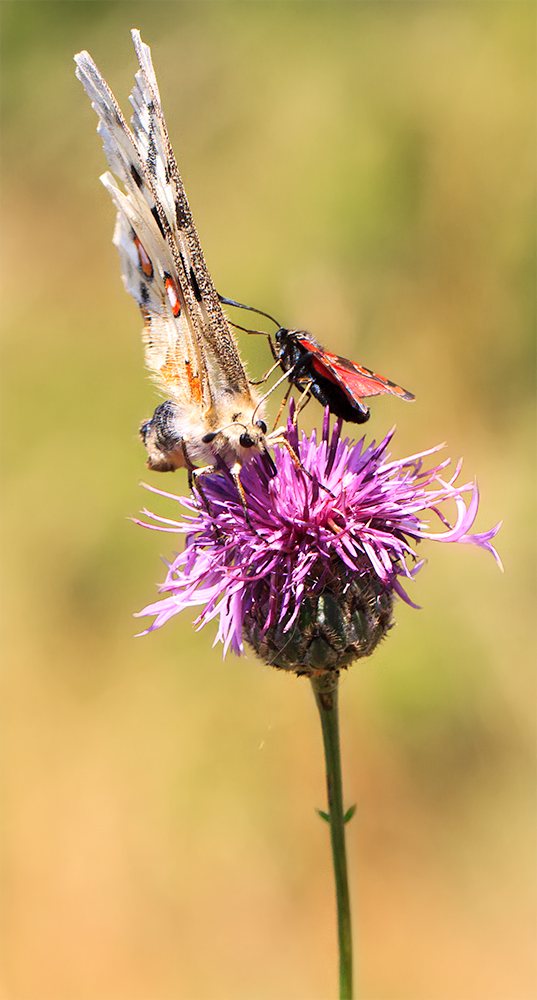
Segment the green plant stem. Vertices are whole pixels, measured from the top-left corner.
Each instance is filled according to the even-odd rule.
[[[339,953],[340,991],[340,1000],[352,1000],[353,993],[352,980],[352,945],[351,922],[345,841],[345,828],[342,785],[338,710],[338,677],[326,675],[320,678],[312,678],[311,680],[321,721],[324,749],[332,854],[336,893]]]

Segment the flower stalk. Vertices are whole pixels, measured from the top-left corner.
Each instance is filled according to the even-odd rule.
[[[395,461],[388,452],[393,430],[379,443],[341,439],[341,420],[331,430],[327,409],[321,437],[299,434],[290,408],[287,436],[290,448],[275,449],[275,464],[255,457],[241,469],[241,493],[225,464],[203,477],[203,497],[182,498],[148,487],[186,509],[181,521],[144,511],[149,521],[137,522],[155,530],[186,536],[185,548],[169,562],[161,598],[139,613],[155,617],[143,634],[152,631],[186,608],[202,608],[194,623],[199,629],[215,618],[219,623],[215,642],[241,656],[248,645],[269,665],[310,678],[321,720],[329,811],[319,813],[329,822],[336,893],[339,954],[340,1000],[353,1000],[351,921],[344,827],[355,809],[343,810],[338,713],[339,673],[357,659],[371,654],[393,625],[393,606],[396,596],[417,608],[406,591],[425,562],[415,550],[423,540],[475,545],[490,552],[501,567],[499,556],[492,542],[501,526],[473,533],[480,498],[475,481],[457,485],[461,463],[448,475],[449,458],[427,468],[425,462],[438,452],[440,445]],[[449,521],[441,508],[447,501],[456,516]],[[440,520],[440,531],[431,530],[430,515]]]
[[[345,814],[343,804],[338,708],[338,682],[339,678],[337,673],[326,673],[318,677],[312,677],[311,681],[321,722],[325,762],[328,808],[333,866],[336,894],[339,959],[339,1000],[352,1000],[353,992],[353,966],[351,921],[345,838]]]

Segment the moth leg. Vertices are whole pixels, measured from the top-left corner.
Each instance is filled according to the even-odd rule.
[[[293,419],[293,425],[296,426],[299,413],[305,408],[311,397],[311,381],[308,386],[303,391],[298,401]],[[281,415],[289,397],[291,391],[293,387],[293,383],[290,383],[282,402],[275,420],[273,432],[281,417]]]
[[[277,444],[284,448],[288,453],[296,469],[301,471],[312,483],[316,483],[319,487],[330,495],[335,500],[335,495],[328,487],[321,483],[306,469],[301,461],[299,456],[288,440],[286,436],[285,428],[281,427],[270,435],[270,444],[273,445]]]
[[[305,407],[311,399],[311,385],[314,383],[311,381],[307,387],[303,390],[301,395],[296,405],[295,412],[293,418],[293,426],[296,426],[298,421],[298,417],[300,413]]]
[[[264,384],[273,373],[280,365],[280,363],[278,359],[273,366],[268,370],[260,380],[249,380],[249,384],[255,386],[259,385]]]
[[[273,433],[279,421],[284,408],[286,404],[290,394],[293,387],[292,383],[290,383],[288,388],[284,396],[274,423]]]

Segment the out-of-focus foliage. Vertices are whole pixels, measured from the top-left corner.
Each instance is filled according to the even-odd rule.
[[[388,398],[375,401],[367,433],[380,438],[396,419],[399,455],[445,440],[482,487],[481,530],[505,517],[498,544],[507,568],[503,578],[486,554],[466,548],[433,551],[412,592],[422,611],[398,607],[398,625],[377,655],[348,672],[341,695],[347,803],[359,802],[348,832],[364,996],[387,1000],[523,1000],[533,997],[531,731],[533,721],[534,591],[532,434],[534,407],[534,6],[526,3],[152,2],[3,2],[2,48],[4,641],[3,886],[4,983],[5,995],[50,1000],[328,997],[334,994],[335,938],[327,833],[313,809],[324,804],[320,738],[308,684],[270,672],[255,661],[226,660],[184,618],[149,638],[134,640],[131,613],[150,601],[174,539],[142,531],[125,519],[148,500],[137,484],[140,477],[166,489],[186,490],[185,480],[147,473],[136,430],[157,399],[143,372],[137,309],[122,289],[112,235],[114,212],[97,176],[106,168],[94,114],[74,75],[73,52],[88,48],[126,111],[136,65],[128,29],[138,26],[152,50],[171,137],[218,290],[310,330],[332,348],[394,378],[417,394],[413,406]],[[270,365],[265,341],[241,334],[241,350],[257,378]],[[321,411],[311,402],[303,422],[320,423]]]

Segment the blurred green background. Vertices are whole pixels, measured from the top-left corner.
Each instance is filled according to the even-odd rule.
[[[123,290],[112,236],[114,210],[97,177],[106,167],[93,110],[74,74],[73,53],[88,48],[126,111],[136,64],[128,29],[138,26],[152,51],[170,133],[207,259],[219,291],[313,331],[327,346],[401,382],[418,396],[411,406],[390,398],[375,400],[368,433],[377,437],[399,422],[393,450],[398,457],[446,440],[453,458],[464,454],[466,477],[478,476],[482,497],[478,531],[505,518],[498,545],[507,569],[503,578],[488,555],[470,547],[422,546],[429,560],[411,592],[423,611],[397,605],[397,625],[376,655],[348,671],[341,692],[346,801],[359,803],[348,833],[361,991],[366,1000],[527,1000],[536,996],[533,962],[535,893],[533,763],[535,621],[533,432],[534,384],[535,5],[531,3],[90,2],[2,2],[3,267],[3,532],[4,578],[2,929],[4,995],[12,1000],[316,1000],[336,993],[336,952],[328,832],[313,810],[325,803],[320,736],[308,683],[273,672],[255,660],[222,659],[210,629],[195,635],[186,613],[151,637],[134,639],[133,613],[152,600],[175,538],[143,531],[126,519],[146,503],[165,514],[174,509],[139,489],[140,478],[166,489],[186,491],[185,477],[147,473],[136,429],[157,400],[143,369],[138,310]],[[265,341],[241,335],[241,350],[255,376],[270,364]],[[321,409],[310,403],[303,424],[320,423]]]

